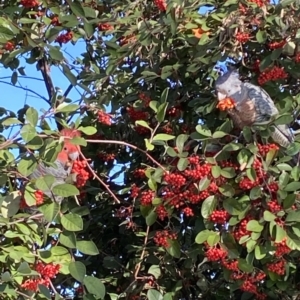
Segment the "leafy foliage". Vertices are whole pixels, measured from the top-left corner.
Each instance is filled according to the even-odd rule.
[[[262,86],[271,96],[280,112],[274,124],[287,124],[298,131],[300,62],[299,41],[300,34],[299,23],[300,8],[297,1],[284,0],[275,5],[263,0],[239,1],[234,0],[205,2],[188,0],[120,1],[52,1],[23,0],[18,1],[2,1],[0,23],[1,64],[12,71],[11,84],[18,87],[18,78],[26,76],[26,68],[21,67],[21,58],[28,64],[35,64],[47,88],[47,97],[39,95],[39,90],[30,91],[49,104],[49,110],[38,112],[35,108],[26,106],[15,113],[1,107],[0,129],[2,133],[0,147],[1,225],[0,257],[1,273],[0,288],[3,299],[195,299],[295,299],[299,293],[300,214],[299,191],[300,166],[291,164],[291,157],[299,153],[300,145],[298,135],[288,149],[282,149],[270,141],[270,126],[246,127],[240,133],[233,125],[225,110],[234,106],[232,102],[218,104],[214,92],[214,81],[218,75],[214,68],[217,62],[229,59],[238,67],[242,79]],[[81,152],[64,181],[58,181],[57,164],[68,140]],[[70,64],[63,50],[63,44],[71,43],[75,46],[84,41],[87,50]],[[57,88],[50,70],[59,67],[71,84],[63,95]],[[74,87],[84,91],[79,102],[67,97]],[[81,133],[67,138],[59,132],[63,128],[71,128]],[[41,176],[31,177],[42,165],[45,171]],[[57,130],[52,128],[50,120],[56,120]],[[16,131],[13,136],[6,135],[9,129]]]

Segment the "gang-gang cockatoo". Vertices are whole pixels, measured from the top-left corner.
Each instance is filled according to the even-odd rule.
[[[235,69],[231,68],[228,70],[224,70],[224,72],[216,81],[215,86],[218,100],[220,101],[226,98],[232,98],[236,104],[235,108],[228,110],[229,115],[233,121],[235,126],[241,130],[245,126],[262,125],[269,124],[279,112],[270,96],[265,90],[260,87],[247,82],[242,82],[239,78],[238,72]],[[289,146],[294,140],[293,134],[287,125],[279,125],[271,124],[272,130],[271,136],[274,142],[285,148]]]
[[[46,175],[51,175],[55,177],[55,181],[49,189],[50,190],[43,191],[47,196],[55,201],[55,202],[60,203],[65,197],[53,195],[52,190],[54,186],[66,183],[66,180],[70,174],[72,169],[73,162],[78,158],[80,147],[71,143],[70,140],[75,137],[80,136],[80,132],[74,129],[64,129],[60,131],[60,135],[64,137],[63,148],[61,152],[59,153],[55,162],[56,168],[40,163],[34,171],[29,177],[29,179],[36,179]]]

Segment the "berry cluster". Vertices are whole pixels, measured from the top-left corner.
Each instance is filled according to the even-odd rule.
[[[106,153],[102,151],[97,154],[98,158],[106,162],[110,162],[114,161],[114,160],[116,156],[116,154],[114,153]]]
[[[101,110],[100,109],[97,113],[97,116],[99,123],[110,126],[111,124],[111,116],[105,112]]]
[[[224,260],[227,256],[228,253],[222,248],[218,245],[213,246],[211,247],[206,244],[206,247],[207,249],[205,253],[206,256],[209,261],[220,261]]]
[[[234,100],[231,98],[226,98],[224,99],[219,101],[217,105],[217,108],[221,110],[222,111],[233,109],[236,105]]]
[[[132,198],[136,198],[139,194],[140,193],[140,189],[141,188],[137,187],[134,183],[131,187],[130,193]]]
[[[168,240],[176,240],[177,238],[177,234],[175,233],[173,233],[167,230],[163,230],[161,231],[157,231],[153,239],[157,246],[160,246],[168,248],[170,245]]]
[[[37,190],[34,194],[34,196],[36,200],[36,204],[37,206],[43,204],[44,202],[44,195],[43,191],[39,190]]]
[[[119,44],[121,47],[130,43],[132,43],[136,42],[136,36],[133,34],[131,34],[127,36],[122,36],[119,40]]]
[[[160,205],[156,207],[156,213],[158,218],[162,221],[169,216],[169,214],[166,209],[164,205]]]
[[[110,31],[114,29],[115,28],[111,25],[107,23],[99,23],[97,27],[99,31]]]
[[[271,2],[269,1],[271,0],[247,0],[250,2],[258,4],[256,5],[260,7],[261,7]]]
[[[250,34],[246,32],[237,32],[235,36],[236,40],[241,43],[245,43],[249,41],[250,37]]]
[[[145,178],[146,174],[145,176],[145,172],[146,170],[144,169],[135,169],[133,172],[133,176],[136,178],[142,179]]]
[[[278,203],[277,199],[274,199],[272,200],[267,203],[269,210],[273,213],[277,213],[283,209],[281,205]]]
[[[242,4],[240,2],[239,4],[239,11],[242,15],[246,15],[248,10],[248,8]]]
[[[154,4],[160,11],[165,12],[166,10],[167,5],[166,0],[154,0]]]
[[[275,248],[276,246],[275,256],[279,258],[286,254],[290,253],[291,251],[291,249],[287,246],[286,242],[286,238],[284,238],[281,242],[275,243],[274,244]]]
[[[56,26],[61,26],[62,25],[60,21],[59,22],[59,17],[57,15],[53,15],[49,18],[51,18],[51,25]]]
[[[25,289],[30,291],[37,292],[38,288],[38,285],[42,284],[48,287],[50,283],[50,280],[55,277],[58,273],[60,269],[60,265],[55,264],[51,263],[49,264],[45,264],[42,262],[38,262],[35,267],[35,271],[37,271],[40,275],[40,277],[26,280],[21,284],[21,287]]]
[[[226,223],[230,216],[227,211],[223,210],[214,210],[210,216],[210,218],[209,219],[216,224],[224,225]]]
[[[150,101],[151,103],[151,98],[144,93],[142,92],[140,92],[138,96],[140,100],[142,100],[146,108],[147,106],[148,108]]]
[[[250,220],[250,217],[246,217],[237,225],[236,225],[234,230],[233,235],[237,242],[238,241],[242,238],[242,237],[247,235],[251,235],[251,232],[246,229],[247,225]]]
[[[229,260],[223,259],[222,262],[221,262],[223,266],[227,269],[231,271],[238,272],[239,270],[238,265],[238,261],[236,260]]]
[[[155,193],[153,191],[149,190],[147,191],[145,191],[141,193],[140,203],[145,206],[153,204],[152,203],[153,198],[154,200],[154,195]]]
[[[299,63],[300,61],[300,53],[298,53],[296,54],[294,59],[296,63]]]
[[[134,126],[134,130],[140,135],[144,135],[148,134],[150,130],[148,128],[138,125],[136,126]]]
[[[267,144],[265,145],[260,144],[256,145],[258,146],[259,153],[264,157],[266,156],[268,152],[272,150],[277,150],[275,151],[279,150],[279,147],[275,144]]]
[[[8,41],[8,43],[7,41],[3,48],[7,51],[10,52],[14,50],[15,48],[15,44],[12,42]]]
[[[268,264],[267,265],[268,270],[276,274],[280,275],[284,275],[285,273],[285,265],[286,263],[284,259],[281,259],[277,261],[272,263]]]
[[[170,108],[169,108],[166,113],[168,116],[173,117],[175,118],[180,116],[181,112],[181,107],[179,106],[174,106]]]
[[[260,85],[264,85],[266,82],[271,81],[275,81],[281,79],[285,79],[289,76],[288,75],[282,66],[282,68],[275,66],[271,69],[269,69],[261,73],[258,78],[258,82]]]
[[[194,216],[194,214],[193,210],[189,207],[184,207],[186,208],[182,209],[182,212],[185,216],[190,217]]]
[[[20,3],[23,7],[28,8],[32,8],[36,7],[40,5],[40,2],[36,0],[21,0]]]
[[[129,106],[126,110],[128,114],[130,119],[134,122],[138,120],[148,120],[149,116],[149,114],[148,112],[140,111],[133,108],[135,107]]]
[[[71,39],[72,41],[73,36],[73,32],[72,31],[68,31],[68,32],[60,34],[55,40],[55,42],[60,43],[58,44],[63,44],[68,43]]]
[[[268,46],[271,50],[276,49],[282,48],[286,43],[286,42],[287,41],[283,40],[279,42],[275,41],[276,42],[270,42],[268,45]]]
[[[72,168],[71,173],[75,173],[76,175],[76,186],[79,188],[85,186],[88,179],[89,179],[90,175],[90,174],[87,169],[87,162],[84,160],[76,160],[73,165]]]

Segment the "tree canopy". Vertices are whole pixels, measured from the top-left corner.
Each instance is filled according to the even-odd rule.
[[[295,299],[299,296],[300,222],[300,167],[291,165],[291,157],[299,153],[300,147],[297,134],[300,97],[300,5],[298,1],[285,0],[275,3],[264,0],[227,1],[173,0],[100,1],[2,0],[0,15],[0,64],[11,71],[11,84],[46,101],[49,109],[40,111],[27,105],[14,112],[5,107],[5,99],[1,99],[0,120],[0,207],[0,264],[1,268],[0,299],[136,299],[162,300],[177,299]],[[270,140],[270,126],[246,127],[241,132],[235,128],[227,112],[235,104],[229,101],[218,104],[213,84],[218,76],[215,65],[229,61],[239,70],[241,79],[263,87],[273,99],[280,113],[272,122],[292,126],[296,140],[285,150]],[[32,175],[41,165],[53,167],[64,147],[65,137],[59,133],[65,127],[81,133],[71,136],[71,144],[80,147],[79,157],[72,166],[71,174],[64,183],[56,185],[51,192],[66,199],[59,203],[46,193],[57,179],[52,173],[32,179]],[[30,91],[19,85],[19,78],[25,78],[28,65],[36,65],[36,78],[42,78],[48,94],[43,96],[39,88]],[[71,62],[63,49],[66,44],[76,46],[84,42],[85,52]],[[55,68],[60,69],[71,85],[62,93],[59,80],[51,74]],[[75,87],[82,91],[80,100],[68,97]]]

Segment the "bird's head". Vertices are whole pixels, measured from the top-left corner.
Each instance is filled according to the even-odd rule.
[[[60,135],[64,137],[64,143],[62,151],[58,154],[58,159],[62,161],[74,161],[79,157],[79,153],[80,147],[71,143],[70,140],[75,137],[80,137],[80,133],[78,130],[65,128],[66,129],[61,130]]]
[[[228,97],[230,97],[240,91],[242,83],[239,78],[239,74],[238,74],[237,70],[229,66],[227,70],[227,68],[224,69],[220,68],[220,74],[222,71],[222,75],[220,75],[217,79],[215,83],[215,87],[218,99],[220,101]]]

